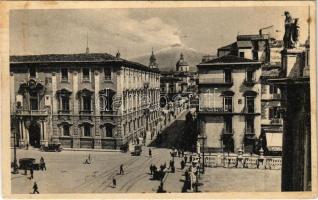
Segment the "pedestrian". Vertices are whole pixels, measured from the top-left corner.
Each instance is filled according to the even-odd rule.
[[[33,179],[33,168],[31,166],[30,171],[30,180]]]
[[[122,163],[120,166],[120,174],[124,174],[123,165]]]
[[[187,161],[188,158],[186,154],[184,158],[185,163],[186,165]]]
[[[26,150],[28,150],[29,146],[28,142],[26,145]]]
[[[150,168],[150,172],[152,176],[153,173],[153,165],[151,163]]]
[[[43,169],[47,170],[46,169],[46,165],[43,157],[41,157],[40,160],[40,167],[43,172]]]
[[[91,157],[89,153],[88,160],[90,164],[91,162]]]
[[[192,155],[190,155],[190,160],[189,158],[190,165],[192,162],[192,158],[193,160]]]
[[[152,151],[149,147],[149,157],[152,157]]]
[[[36,182],[34,182],[33,189],[33,194],[37,193],[38,194],[39,194],[38,187]]]
[[[185,163],[183,159],[180,164],[181,164],[181,169],[183,170],[185,166]]]
[[[112,181],[113,185],[113,188],[116,188],[117,182],[114,176]]]

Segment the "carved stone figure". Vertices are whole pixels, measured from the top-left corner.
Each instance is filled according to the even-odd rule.
[[[289,12],[287,11],[286,10],[284,14],[285,16],[285,32],[283,40],[284,42],[284,48],[290,49],[291,47],[292,49],[293,40],[292,42],[292,37],[293,21],[294,21]]]
[[[298,46],[299,38],[300,31],[299,20],[298,18],[294,19],[292,17],[288,11],[285,11],[284,16],[285,14],[285,32],[283,40],[284,42],[284,47],[285,49],[289,49],[294,48]]]

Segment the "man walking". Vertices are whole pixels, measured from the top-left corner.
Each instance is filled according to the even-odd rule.
[[[120,174],[124,174],[123,165],[122,163],[120,166]]]
[[[33,194],[37,193],[38,194],[39,194],[38,187],[36,182],[34,182],[33,189]]]
[[[31,166],[30,171],[30,180],[33,179],[33,168]]]
[[[43,157],[41,157],[40,160],[40,167],[43,172],[43,169],[47,170],[46,169],[46,167],[45,162]]]
[[[149,147],[149,157],[152,157],[152,151]]]

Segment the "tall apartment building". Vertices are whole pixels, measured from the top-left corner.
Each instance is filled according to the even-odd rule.
[[[224,55],[224,56],[203,62],[197,65],[198,73],[198,85],[200,98],[197,118],[198,120],[199,131],[201,138],[206,138],[204,141],[205,151],[216,152],[237,152],[241,150],[252,153],[256,151],[256,139],[260,136],[261,110],[261,86],[260,82],[261,68],[261,62],[232,55]]]
[[[157,126],[159,118],[160,76],[158,69],[153,69],[137,63],[121,59],[119,53],[115,56],[104,53],[88,53],[82,54],[10,56],[10,73],[12,134],[16,133],[17,143],[21,146],[28,144],[35,147],[45,146],[51,143],[61,143],[64,148],[89,148],[118,149],[131,143],[140,141],[157,132]]]
[[[263,34],[260,30],[260,34],[250,35],[238,35],[235,42],[218,49],[218,56],[233,55],[262,62],[261,85],[261,122],[262,134],[260,138],[262,141],[264,150],[266,154],[280,154],[282,150],[282,139],[283,129],[282,131],[283,121],[279,112],[281,105],[281,94],[280,90],[277,86],[271,85],[267,81],[268,79],[278,77],[281,66],[281,61],[280,52],[282,49],[282,41],[279,41],[267,34]]]

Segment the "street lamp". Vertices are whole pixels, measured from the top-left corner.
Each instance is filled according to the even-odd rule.
[[[205,145],[204,147],[205,143],[206,138],[207,140],[206,136],[201,136],[203,135],[200,136],[196,139],[199,139],[203,141],[202,150],[203,148],[202,152],[203,156],[202,160],[203,158],[203,160],[202,174],[206,173],[205,172]]]
[[[19,173],[18,170],[17,160],[16,149],[16,145],[17,147],[16,143],[17,135],[16,137],[17,133],[17,132],[15,129],[14,134],[14,152],[13,167],[13,174],[17,174]],[[20,108],[18,104],[16,107],[15,117],[14,115],[14,121],[17,121],[18,119],[19,108]]]

